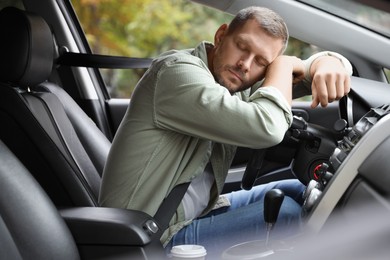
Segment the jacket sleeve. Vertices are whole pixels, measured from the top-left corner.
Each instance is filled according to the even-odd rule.
[[[238,95],[231,95],[227,89],[216,82],[207,67],[200,59],[196,61],[177,58],[163,65],[158,72],[158,79],[155,87],[154,106],[154,122],[158,127],[171,130],[221,143],[254,148],[263,148],[272,146],[281,142],[292,120],[291,108],[278,89],[271,86],[266,86],[259,88],[251,95],[247,101],[243,101]]]

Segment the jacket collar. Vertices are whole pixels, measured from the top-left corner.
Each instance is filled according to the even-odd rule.
[[[194,48],[191,54],[199,58],[207,65],[208,65],[207,49],[214,47],[212,43],[206,41],[202,41]]]

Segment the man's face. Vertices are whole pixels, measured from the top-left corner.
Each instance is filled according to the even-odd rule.
[[[216,33],[215,40],[215,46],[212,58],[212,64],[209,64],[211,70],[218,83],[226,87],[232,93],[244,90],[250,87],[256,82],[264,78],[268,66],[280,53],[283,47],[283,41],[270,36],[261,29],[255,20],[248,20],[244,25],[231,34],[227,35],[227,25],[222,25]]]

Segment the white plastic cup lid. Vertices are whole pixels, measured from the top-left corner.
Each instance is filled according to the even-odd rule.
[[[203,246],[199,245],[180,245],[176,246],[173,246],[171,250],[171,253],[172,257],[189,258],[193,258],[206,256],[207,252],[205,248]]]

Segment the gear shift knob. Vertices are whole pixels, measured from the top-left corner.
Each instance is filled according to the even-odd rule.
[[[266,245],[268,244],[270,232],[275,224],[278,217],[282,202],[283,202],[284,198],[284,193],[282,190],[278,189],[272,189],[267,192],[264,199],[264,220],[266,224],[267,231],[266,238]]]
[[[279,212],[282,203],[284,199],[284,194],[282,190],[278,189],[272,189],[267,192],[264,199],[264,219],[266,223],[270,223],[273,224],[276,222]]]

